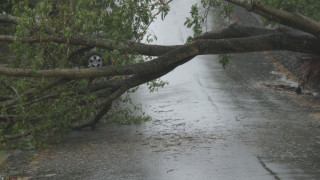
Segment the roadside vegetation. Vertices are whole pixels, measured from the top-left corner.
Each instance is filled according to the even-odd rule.
[[[313,0],[300,1],[296,0],[227,0],[223,2],[219,0],[202,0],[200,4],[194,5],[190,11],[190,17],[185,20],[186,28],[193,28],[194,36],[189,38],[186,44],[170,46],[149,44],[157,35],[147,33],[147,29],[156,18],[164,19],[170,10],[170,4],[173,0],[125,0],[121,1],[107,0],[80,0],[76,1],[68,0],[27,0],[23,1],[7,0],[0,4],[0,23],[9,29],[0,35],[0,41],[10,43],[10,51],[15,55],[15,59],[7,64],[0,67],[0,141],[3,146],[13,140],[24,146],[39,148],[43,147],[49,139],[59,139],[72,130],[78,130],[89,127],[94,128],[103,117],[123,123],[137,122],[143,119],[149,119],[142,113],[141,117],[131,116],[132,110],[117,108],[118,102],[132,103],[128,94],[134,92],[138,86],[147,83],[151,92],[168,84],[158,79],[198,55],[207,54],[219,54],[221,64],[225,67],[230,59],[230,54],[235,53],[275,50],[285,50],[306,53],[311,61],[319,60],[320,38],[320,2]],[[206,32],[201,31],[209,11],[214,8],[220,12],[221,16],[228,17],[236,4],[250,11],[257,13],[277,28],[268,28],[233,24],[226,28],[218,31]],[[90,61],[103,60],[102,67],[95,67]],[[132,109],[143,111],[139,105],[133,105]]]

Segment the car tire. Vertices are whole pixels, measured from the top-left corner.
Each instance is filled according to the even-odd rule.
[[[87,61],[86,63],[87,67],[102,67],[104,64],[104,62],[102,58],[102,54],[97,52],[93,52],[95,53],[91,53],[88,57],[86,61]]]

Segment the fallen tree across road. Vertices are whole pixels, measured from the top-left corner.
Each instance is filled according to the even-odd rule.
[[[15,33],[0,35],[0,41],[12,43],[11,47],[16,56],[16,61],[8,66],[0,66],[1,81],[0,108],[1,112],[0,121],[0,141],[4,142],[11,139],[29,137],[38,146],[49,137],[64,133],[70,130],[96,126],[100,119],[111,111],[112,104],[130,89],[151,81],[153,87],[162,87],[165,83],[156,80],[196,56],[206,54],[221,54],[240,53],[273,50],[285,50],[309,54],[314,59],[318,59],[320,55],[320,23],[300,14],[280,10],[256,0],[226,0],[230,3],[242,6],[266,18],[282,23],[287,26],[273,29],[239,24],[233,24],[226,28],[215,31],[197,34],[186,44],[170,46],[149,44],[140,42],[145,34],[146,30],[157,14],[166,15],[171,1],[154,1],[153,5],[145,1],[137,2],[112,3],[108,1],[108,7],[98,3],[89,4],[85,1],[73,4],[60,1],[55,5],[53,1],[35,2],[33,8],[26,6],[22,3],[13,6],[13,15],[5,14],[0,14],[0,23],[9,24],[15,28]],[[93,50],[106,51],[102,56],[106,61],[112,58],[116,64],[98,68],[82,67],[83,59]],[[190,20],[188,26],[193,27],[199,22]],[[127,8],[127,14],[119,14],[123,8]],[[197,13],[193,13],[193,19],[199,18]],[[213,1],[208,1],[207,8],[211,6]],[[107,26],[112,22],[114,27]],[[192,12],[198,12],[194,7]]]

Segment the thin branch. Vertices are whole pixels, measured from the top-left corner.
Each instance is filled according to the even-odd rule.
[[[31,132],[27,132],[25,133],[14,135],[4,135],[2,140],[0,140],[0,143],[12,140],[17,139],[23,138],[31,134]]]
[[[153,17],[151,17],[149,22],[148,25],[145,26],[140,34],[139,34],[137,39],[141,37],[147,30],[156,17],[160,14],[165,7],[169,5],[168,4],[172,2],[174,0],[169,0],[166,2],[160,3],[158,3],[162,5],[162,7],[158,9],[158,11],[151,16]]]
[[[16,98],[15,97],[9,96],[0,96],[0,103],[4,101],[12,100]]]
[[[20,96],[18,92],[14,87],[10,86],[7,87],[17,96],[15,97],[19,97]]]
[[[21,97],[25,97],[29,100],[30,100],[34,97],[37,92],[42,93],[47,90],[58,86],[66,83],[70,81],[69,79],[63,78],[57,78],[59,79],[54,79],[46,84],[44,86],[31,89],[28,91],[21,95]],[[0,102],[0,107],[6,107],[8,108],[14,106],[18,101],[18,99],[17,98],[13,99],[12,98],[5,101]]]
[[[0,23],[7,23],[16,24],[17,26],[19,18],[16,17],[8,14],[2,13],[0,13]]]
[[[11,91],[11,92],[15,94],[16,98],[19,97],[19,94],[17,90],[12,86],[7,84],[8,83],[3,82],[4,86]]]
[[[78,87],[65,89],[57,91],[54,92],[49,94],[45,94],[35,98],[34,96],[30,96],[28,97],[28,101],[21,105],[22,106],[29,106],[35,103],[50,99],[57,98],[61,96],[61,94],[68,92],[72,92],[77,95],[83,95],[89,92],[86,90],[88,90],[87,85],[83,87]],[[91,87],[89,93],[94,93],[94,94],[97,98],[104,97],[119,88],[125,81],[126,80],[107,80],[102,82],[96,83]],[[15,98],[14,100],[0,103],[0,106],[6,107],[8,109],[16,108],[16,103],[18,102]]]
[[[86,47],[82,47],[77,49],[71,53],[67,59],[70,60],[71,60],[81,54],[83,54],[83,53],[88,51],[92,49],[94,47],[88,46],[84,46]]]
[[[88,122],[77,126],[73,126],[71,129],[75,130],[79,130],[87,127],[91,127],[94,128],[95,126],[101,119],[111,108],[112,103],[111,103],[107,105],[101,109],[98,113],[92,120]]]
[[[22,95],[25,97],[32,96],[34,93],[39,92],[43,92],[54,87],[56,87],[60,85],[64,84],[71,81],[70,79],[62,78],[57,78],[59,79],[54,79],[50,81],[46,84],[44,86],[31,89]]]

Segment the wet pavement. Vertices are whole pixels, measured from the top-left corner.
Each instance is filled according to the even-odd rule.
[[[60,144],[38,153],[26,163],[25,152],[19,152],[10,159],[7,175],[26,177],[37,179],[188,179],[247,180],[320,179],[320,119],[310,117],[320,113],[319,106],[313,105],[304,100],[304,96],[299,96],[291,92],[281,92],[262,86],[260,82],[272,83],[283,80],[282,76],[276,73],[270,59],[262,53],[236,54],[225,71],[215,55],[199,56],[178,68],[161,79],[168,81],[169,85],[155,93],[151,94],[146,86],[142,86],[132,97],[135,103],[142,103],[146,114],[151,116],[152,120],[137,125],[123,126],[111,124],[104,125],[94,130],[85,130],[73,133]],[[172,2],[171,10],[166,21],[155,23],[151,28],[158,37],[158,44],[182,44],[192,32],[182,25],[189,11],[189,7],[197,1],[176,0]],[[226,23],[217,18],[209,20],[216,29],[222,26]]]

